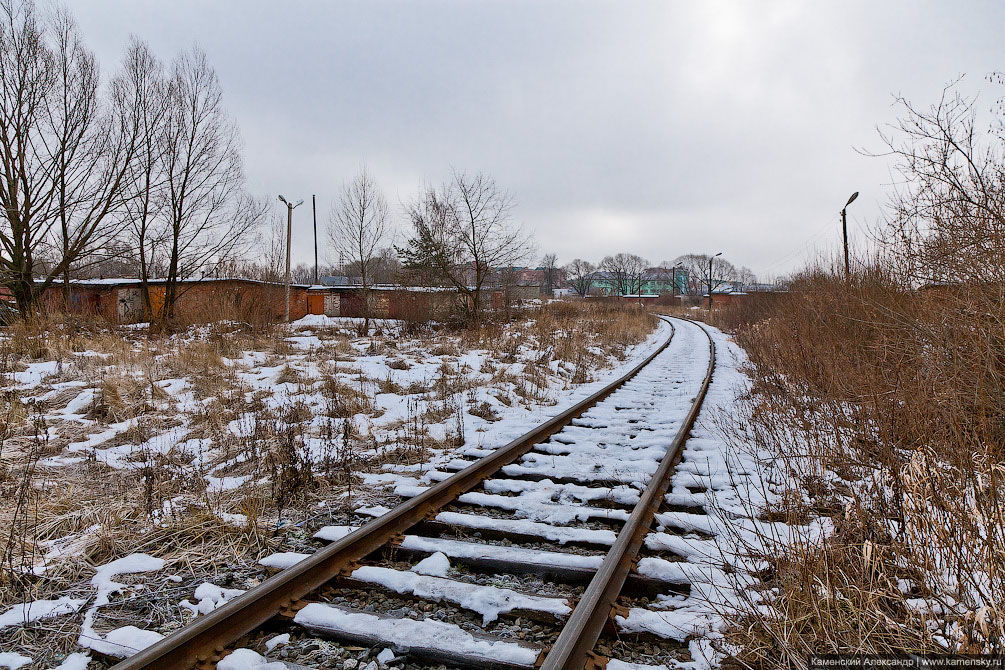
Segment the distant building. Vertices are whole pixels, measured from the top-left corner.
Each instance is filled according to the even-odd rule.
[[[687,271],[681,267],[675,268],[648,268],[642,274],[639,281],[640,286],[633,285],[628,293],[632,295],[653,296],[680,294],[684,292],[687,285]],[[623,294],[619,289],[617,276],[612,272],[598,271],[593,274],[593,281],[591,292],[604,296],[611,296]]]

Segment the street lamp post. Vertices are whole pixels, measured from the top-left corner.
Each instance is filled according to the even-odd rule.
[[[292,211],[305,201],[300,200],[294,204],[290,202],[280,194],[278,199],[287,206],[288,212],[286,255],[285,276],[285,295],[284,318],[287,323],[290,321],[290,296],[291,274],[291,247],[292,225]]]
[[[846,216],[846,208],[858,197],[859,192],[855,191],[849,198],[845,206],[841,211],[843,234],[844,257],[845,275],[847,281],[850,277],[849,255]]]
[[[318,269],[317,233],[316,206],[316,195],[312,195],[313,230],[314,234],[314,285],[319,284]]]
[[[721,256],[723,252],[720,252],[709,258],[709,271],[708,276],[709,298],[709,307],[708,305],[709,314],[711,314],[713,299],[713,286],[712,271],[713,261],[715,257]]]

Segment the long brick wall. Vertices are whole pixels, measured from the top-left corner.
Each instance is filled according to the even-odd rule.
[[[205,323],[223,320],[234,320],[258,324],[283,320],[285,287],[281,285],[234,279],[222,279],[182,282],[178,283],[178,295],[175,305],[175,318],[184,323]],[[151,319],[145,312],[139,286],[135,284],[116,284],[108,283],[92,284],[81,283],[72,285],[70,311],[74,313],[99,316],[113,323],[129,323],[145,321]],[[290,316],[293,321],[308,314],[307,289],[303,286],[290,286]],[[59,311],[64,309],[61,285],[55,285],[46,290],[41,302],[46,310]],[[162,309],[165,290],[163,283],[150,284],[151,301],[155,314]]]

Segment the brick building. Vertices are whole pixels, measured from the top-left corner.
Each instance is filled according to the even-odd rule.
[[[450,288],[428,287],[409,287],[394,285],[378,285],[370,288],[370,317],[375,318],[386,318],[416,321],[446,318],[457,305],[458,295],[456,290]],[[364,312],[364,294],[360,285],[320,285],[307,288],[308,311],[312,314],[323,314],[328,316],[361,317]]]
[[[285,284],[245,279],[225,278],[205,278],[178,281],[177,286],[178,295],[175,305],[175,315],[181,322],[200,323],[229,319],[257,323],[283,320]],[[72,313],[100,316],[112,323],[121,324],[135,323],[151,320],[145,310],[140,279],[111,278],[91,280],[71,280],[70,309]],[[292,285],[290,291],[290,317],[298,320],[308,313],[307,285]],[[42,294],[42,305],[47,310],[56,311],[64,309],[61,283],[54,283]],[[163,307],[167,280],[156,279],[148,281],[152,308],[156,315]]]

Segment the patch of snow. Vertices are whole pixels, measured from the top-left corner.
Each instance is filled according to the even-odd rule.
[[[380,585],[401,594],[410,594],[416,597],[437,602],[447,601],[481,614],[484,626],[497,619],[499,614],[519,609],[549,613],[559,617],[568,615],[571,611],[568,602],[562,599],[526,595],[509,589],[473,584],[374,566],[362,566],[351,573],[354,579]]]
[[[323,527],[312,536],[315,538],[330,541],[337,541],[348,535],[359,528],[355,526],[341,525],[333,525]]]
[[[142,630],[132,626],[123,627],[112,631],[103,637],[93,627],[94,618],[99,607],[109,604],[109,597],[127,587],[123,584],[115,582],[111,579],[118,575],[155,571],[163,568],[164,560],[141,553],[136,553],[113,561],[98,568],[90,583],[97,588],[95,600],[85,614],[77,644],[86,649],[92,649],[102,654],[121,658],[132,654],[160,640],[163,636],[155,632]]]
[[[65,596],[56,600],[39,600],[28,603],[22,603],[16,604],[8,610],[0,615],[0,629],[10,626],[18,625],[67,614],[76,613],[86,601],[82,599],[73,599]]]
[[[528,549],[516,546],[504,546],[465,542],[462,541],[406,535],[400,546],[405,549],[430,553],[441,552],[450,558],[493,559],[533,565],[593,569],[597,569],[603,560],[603,556],[574,554]]]
[[[613,530],[551,525],[523,519],[508,519],[453,512],[441,512],[436,516],[436,520],[451,525],[474,529],[481,529],[536,536],[561,544],[569,542],[585,542],[612,546],[617,536]]]
[[[438,577],[446,577],[450,568],[450,563],[448,558],[441,552],[436,552],[420,561],[412,567],[410,571],[423,575]]]
[[[265,641],[266,650],[271,652],[274,648],[280,645],[287,645],[290,641],[290,635],[288,632],[283,634],[277,635]]]
[[[258,562],[259,564],[270,568],[285,569],[290,567],[309,557],[310,554],[299,553],[295,552],[278,552],[262,558]]]
[[[243,589],[227,589],[205,582],[196,588],[194,595],[197,602],[193,603],[186,599],[181,601],[180,605],[190,610],[194,616],[207,614],[237,596],[245,592]]]
[[[207,474],[205,477],[208,483],[208,490],[212,492],[219,492],[236,489],[244,485],[252,479],[252,475],[238,476],[216,477]]]
[[[509,510],[520,516],[536,521],[558,524],[570,523],[576,521],[586,521],[592,518],[626,520],[629,514],[626,510],[590,507],[581,505],[565,504],[550,502],[549,492],[542,490],[537,492],[532,491],[516,496],[507,496],[478,492],[469,492],[459,496],[458,501],[462,503]]]
[[[356,513],[376,518],[384,515],[391,511],[391,509],[382,505],[376,505],[374,506],[363,506],[356,509]]]
[[[653,665],[627,662],[616,659],[610,659],[606,667],[610,670],[668,670],[667,666],[663,665]]]
[[[217,670],[287,670],[287,666],[283,663],[278,661],[270,661],[253,650],[243,648],[235,650],[216,664]]]
[[[69,655],[57,666],[51,670],[85,670],[90,662],[90,656],[84,653],[78,652]]]
[[[499,662],[532,667],[539,653],[531,648],[507,641],[478,639],[456,625],[433,620],[388,619],[365,613],[347,612],[336,607],[312,602],[297,613],[294,620],[298,624],[323,628],[351,635],[362,635],[378,638],[388,645],[407,647],[419,647],[457,653],[476,655]]]
[[[15,652],[0,652],[0,667],[8,668],[10,670],[17,670],[23,666],[32,663],[32,659]]]
[[[90,641],[89,647],[99,653],[120,658],[130,656],[158,642],[164,638],[162,634],[129,625],[109,631],[103,639]]]

